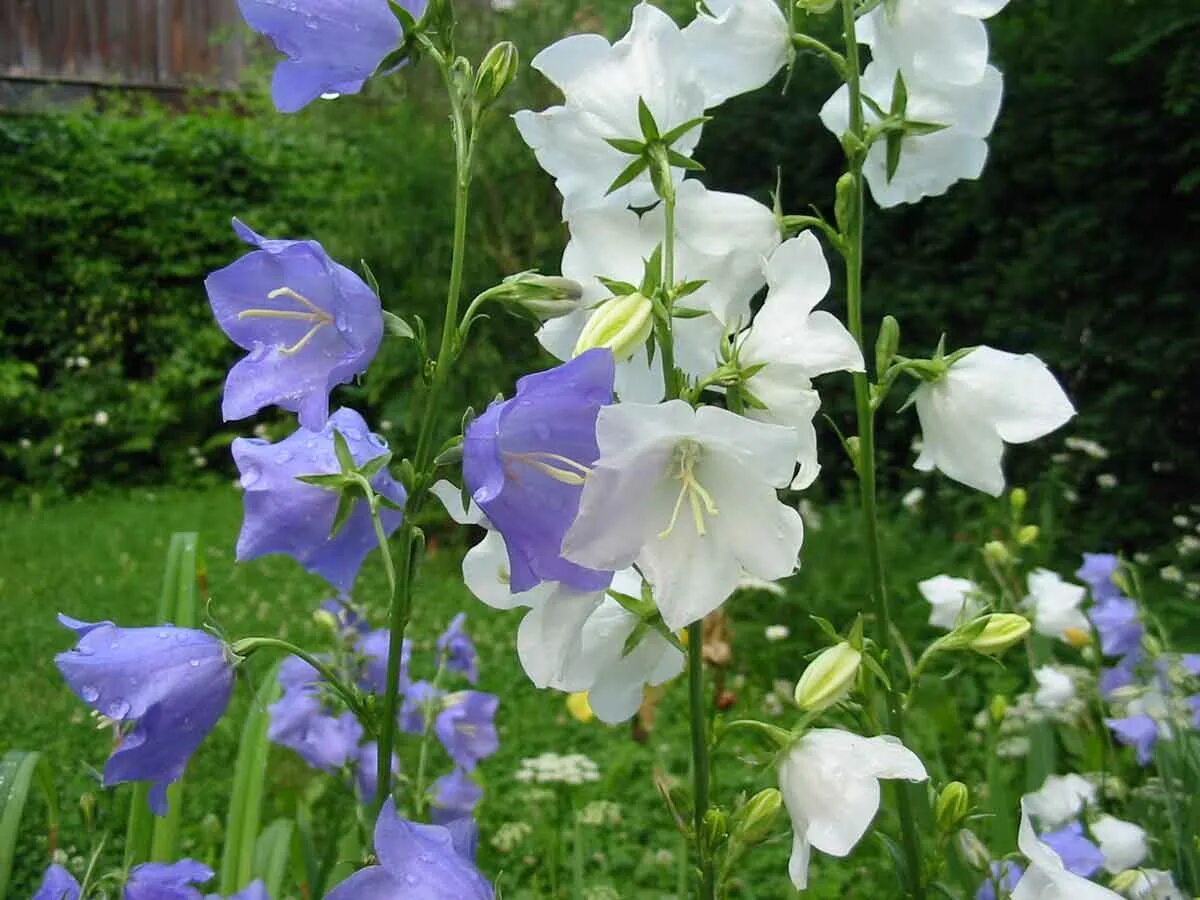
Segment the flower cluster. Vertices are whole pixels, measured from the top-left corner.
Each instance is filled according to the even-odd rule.
[[[548,752],[535,757],[523,759],[515,777],[519,782],[544,784],[555,783],[575,786],[598,781],[600,777],[598,765],[584,754],[570,754],[564,755]]]

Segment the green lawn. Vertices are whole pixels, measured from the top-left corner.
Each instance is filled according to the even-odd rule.
[[[201,491],[160,490],[91,497],[35,511],[25,507],[0,508],[0,595],[7,617],[0,657],[5,689],[0,692],[1,749],[40,748],[53,763],[65,811],[63,845],[72,856],[83,855],[103,835],[110,858],[118,860],[127,807],[126,791],[101,791],[94,777],[106,757],[106,738],[59,679],[51,657],[71,644],[71,635],[54,621],[58,610],[83,619],[110,618],[126,625],[151,623],[166,545],[172,531],[201,531],[212,594],[211,616],[231,637],[274,633],[319,649],[321,636],[310,613],[330,592],[287,558],[235,565],[233,547],[240,519],[240,496],[230,487]],[[434,535],[416,596],[414,670],[428,669],[431,643],[452,614],[464,609],[483,662],[480,688],[500,695],[501,751],[480,766],[483,785],[481,865],[490,873],[502,872],[506,898],[550,897],[542,838],[554,831],[553,802],[512,778],[522,758],[546,751],[586,753],[599,763],[603,779],[579,791],[578,803],[607,797],[621,805],[621,824],[584,829],[586,881],[614,886],[622,897],[676,897],[681,844],[651,778],[656,766],[678,780],[688,778],[689,751],[684,684],[676,681],[662,704],[658,726],[647,741],[635,742],[629,728],[579,723],[567,715],[561,694],[534,690],[518,667],[513,641],[519,614],[494,612],[468,596],[457,574],[461,553],[452,533],[431,529]],[[865,605],[866,577],[858,554],[855,510],[835,504],[821,512],[822,527],[809,529],[803,568],[782,598],[760,591],[739,595],[731,606],[737,636],[729,682],[738,699],[729,716],[763,715],[764,697],[776,680],[794,682],[819,639],[807,615],[817,612],[844,627],[853,611]],[[917,580],[971,560],[976,539],[945,534],[928,519],[899,511],[884,536],[895,588],[894,607],[907,635],[923,634],[926,609],[912,588]],[[210,813],[223,821],[230,773],[250,685],[241,685],[234,706],[192,761],[185,798],[186,851],[201,858],[212,852]],[[961,686],[926,706],[928,720],[914,728],[932,772],[941,777],[944,751],[958,768],[968,723],[951,695],[973,710],[981,703],[977,685],[965,678]],[[849,885],[877,884],[885,896],[892,879],[879,844],[867,840],[848,862],[815,857],[812,898],[841,896]],[[789,836],[781,821],[779,836],[749,856],[738,897],[793,897],[785,872]],[[730,740],[721,749],[715,796],[728,804],[740,789],[754,790],[771,782],[770,770],[748,764],[754,746]],[[272,748],[267,817],[293,814],[297,792],[310,782],[310,772],[290,750]],[[37,812],[26,820],[12,897],[28,896],[45,862],[45,841]],[[503,822],[532,823],[535,834],[506,854],[488,842]],[[379,562],[369,558],[355,592],[360,603],[384,596]],[[79,812],[78,798],[87,790],[97,795],[97,811],[90,836]],[[779,643],[767,643],[762,628],[771,623],[788,623],[793,635]],[[406,761],[415,753],[410,744],[400,749]],[[937,728],[938,742],[921,740]]]

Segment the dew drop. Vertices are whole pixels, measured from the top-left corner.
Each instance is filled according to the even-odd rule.
[[[254,362],[260,361],[267,356],[269,349],[264,343],[255,341],[248,357],[249,361]]]
[[[110,643],[110,650],[117,650],[120,645],[119,641],[114,641]]]
[[[315,31],[319,26],[318,20],[314,17],[306,17],[304,21],[305,27]]]
[[[285,449],[281,449],[275,456],[274,459],[276,463],[281,465],[285,464],[291,460],[293,456],[291,452]]]
[[[348,326],[348,319],[344,311],[338,310],[335,315],[335,326],[339,332],[343,332],[347,330]]]
[[[386,449],[388,445],[386,440],[377,434],[369,432],[368,437],[369,442],[374,446],[380,449]]]
[[[157,632],[157,637],[160,639],[165,639],[169,637],[169,632],[164,629]],[[243,485],[246,482],[243,480]],[[246,478],[243,475],[243,479]]]
[[[429,864],[434,862],[434,858],[431,854],[422,852],[417,857],[420,862],[424,863]]]
[[[189,661],[189,665],[194,668],[198,668],[200,665],[200,659],[192,659]]]
[[[80,691],[80,694],[85,702],[92,703],[96,701],[99,697],[100,693],[98,689],[91,685],[83,685]]]
[[[407,873],[404,877],[405,882],[410,886],[417,885],[420,880],[416,875],[411,873]]]
[[[109,704],[108,709],[108,716],[113,719],[120,720],[130,711],[131,707],[129,703],[123,700],[117,700]]]
[[[253,467],[247,467],[240,477],[240,484],[245,489],[249,488],[259,481],[261,474],[257,468]],[[165,632],[160,632],[159,637],[166,637]]]
[[[320,95],[321,99],[326,100],[335,100],[341,96],[339,92],[325,92]]]
[[[544,422],[539,422],[534,423],[534,431],[538,438],[542,440],[546,440],[549,439],[551,432],[549,425]]]

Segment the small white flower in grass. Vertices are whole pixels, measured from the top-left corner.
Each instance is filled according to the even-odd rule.
[[[923,472],[936,468],[952,479],[999,497],[1005,486],[1001,460],[1005,443],[1022,443],[1034,440],[1061,426],[1076,413],[1057,380],[1036,356],[1013,354],[981,345],[954,363],[938,381],[919,385],[914,396],[925,445],[914,466]]]
[[[1120,897],[1115,892],[1068,871],[1058,854],[1038,838],[1030,818],[1029,797],[1022,801],[1022,816],[1018,840],[1019,849],[1028,859],[1029,865],[1011,895],[1012,900],[1108,900]]]
[[[718,346],[724,331],[750,319],[751,300],[765,282],[761,261],[779,245],[779,233],[772,210],[743,195],[708,190],[697,179],[687,179],[678,188],[675,221],[675,274],[679,281],[705,281],[704,285],[681,300],[680,305],[706,314],[673,322],[677,365],[694,378],[706,375],[716,367]],[[561,273],[582,285],[580,310],[545,323],[536,334],[540,343],[558,359],[569,360],[575,353],[581,335],[599,310],[595,308],[613,294],[598,278],[641,285],[645,261],[664,240],[665,218],[660,205],[640,216],[631,210],[618,208],[589,209],[572,216],[569,223],[571,236],[562,256]],[[651,363],[642,342],[629,355],[617,359],[615,392],[625,401],[656,402],[664,396],[660,356]]]
[[[787,625],[778,624],[776,625],[770,625],[765,628],[764,635],[767,641],[772,642],[776,642],[784,640],[790,636],[790,629]]]
[[[1078,816],[1086,806],[1094,804],[1096,800],[1096,787],[1082,776],[1073,773],[1065,776],[1049,775],[1039,790],[1025,796],[1023,800],[1023,809],[1037,818],[1042,829],[1047,831],[1057,829]]]
[[[918,589],[926,601],[931,604],[930,624],[936,627],[951,630],[961,622],[965,622],[975,618],[982,612],[982,606],[978,599],[979,587],[969,579],[954,577],[944,574],[918,582]]]
[[[944,126],[930,133],[903,135],[898,165],[890,180],[887,174],[887,141],[879,140],[870,147],[863,169],[873,199],[883,209],[946,193],[958,180],[979,178],[988,157],[987,139],[998,115],[1004,83],[1000,71],[989,65],[980,81],[964,86],[943,83],[907,80],[907,120]],[[897,69],[873,62],[863,71],[862,90],[885,110],[889,109]],[[849,92],[845,84],[833,94],[819,112],[822,123],[838,138],[849,128]],[[878,124],[879,116],[869,108],[864,111],[868,126]]]
[[[927,773],[919,758],[890,735],[866,738],[839,729],[814,729],[807,732],[788,750],[779,766],[779,785],[793,828],[793,843],[788,872],[795,887],[802,890],[806,887],[811,847],[840,858],[848,855],[868,829],[880,806],[880,778],[926,781]]]
[[[107,426],[110,420],[109,415],[106,410],[98,410],[93,417],[93,421],[96,426],[101,427]]]
[[[1038,685],[1033,697],[1034,703],[1039,707],[1050,710],[1058,710],[1067,705],[1075,696],[1075,687],[1071,678],[1067,673],[1056,667],[1047,665],[1039,667],[1033,673]]]
[[[1094,459],[1100,460],[1107,459],[1109,455],[1108,451],[1101,445],[1097,442],[1092,440],[1075,436],[1065,438],[1064,445],[1069,449],[1081,453]]]
[[[769,288],[765,302],[747,332],[739,339],[738,359],[744,367],[763,366],[746,382],[746,389],[767,407],[763,409],[751,407],[746,410],[747,417],[794,429],[800,442],[799,469],[790,487],[800,489],[810,486],[818,474],[817,440],[813,419],[820,406],[820,398],[811,381],[816,376],[837,371],[861,372],[865,369],[860,348],[842,323],[828,311],[814,311],[830,287],[830,272],[816,235],[809,231],[781,244],[762,268]]]
[[[1092,629],[1081,607],[1086,595],[1086,588],[1065,581],[1055,572],[1038,568],[1027,577],[1028,594],[1021,606],[1031,612],[1035,632],[1074,644],[1086,643]]]
[[[774,0],[710,0],[698,11],[695,19],[683,29],[683,37],[691,60],[698,70],[706,94],[706,106],[713,107],[736,95],[762,87],[782,68],[788,57],[790,38],[788,23]]]
[[[919,508],[925,497],[925,492],[923,488],[919,487],[914,487],[904,494],[901,499],[901,505],[907,510],[914,511]]]
[[[629,32],[613,45],[597,33],[571,35],[540,51],[531,64],[562,91],[565,103],[539,112],[520,110],[513,117],[522,138],[532,148],[541,166],[553,177],[564,200],[564,218],[597,206],[649,206],[658,200],[647,171],[606,196],[607,188],[635,158],[610,146],[606,139],[641,139],[638,115],[639,99],[650,109],[661,134],[704,115],[707,93],[680,29],[667,13],[644,2],[635,7]],[[694,127],[673,144],[672,149],[689,157],[699,141],[702,127]],[[679,179],[683,169],[674,169]]]
[[[54,445],[52,449],[52,453],[54,457],[58,458],[62,456],[64,451],[64,446],[60,443]]]
[[[1180,568],[1174,565],[1168,565],[1163,567],[1159,571],[1159,575],[1163,580],[1175,583],[1183,582],[1183,574]],[[56,451],[59,449],[56,446]]]
[[[1172,517],[1172,522],[1176,527],[1183,528],[1190,528],[1191,523],[1188,517],[1180,514]]]
[[[1107,490],[1114,488],[1119,484],[1118,477],[1111,473],[1103,473],[1097,476],[1096,481],[1097,485],[1101,488]]]
[[[1115,875],[1123,870],[1138,866],[1149,854],[1146,831],[1136,824],[1118,819],[1110,815],[1102,815],[1088,826],[1105,859],[1104,868],[1110,873]]]
[[[898,3],[880,4],[856,23],[857,40],[871,47],[873,60],[904,70],[906,77],[962,85],[974,84],[984,77],[987,66],[989,46],[986,28],[981,20],[998,13],[1009,0],[903,0]]]
[[[596,423],[600,456],[585,480],[577,519],[564,537],[562,552],[568,560],[600,570],[618,570],[636,562],[654,589],[654,598],[668,628],[676,631],[712,612],[736,589],[743,570],[755,577],[773,580],[785,577],[795,569],[804,533],[799,513],[779,501],[775,490],[789,485],[798,453],[798,440],[793,429],[756,422],[713,406],[696,410],[682,400],[655,405],[625,403],[602,407]]]

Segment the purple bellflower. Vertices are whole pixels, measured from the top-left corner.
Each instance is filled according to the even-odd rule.
[[[1136,669],[1141,662],[1142,656],[1140,647],[1122,657],[1114,666],[1103,669],[1099,678],[1098,685],[1102,696],[1106,699],[1111,699],[1117,690],[1134,685]]]
[[[386,693],[388,661],[390,644],[390,633],[386,628],[366,632],[360,637],[356,645],[358,652],[363,656],[363,668],[359,679],[361,688],[371,693],[380,694]],[[409,672],[412,650],[411,640],[405,639],[402,645],[398,685],[400,692],[407,692],[409,685]]]
[[[1132,600],[1116,593],[1097,599],[1088,612],[1088,616],[1100,637],[1102,653],[1106,656],[1120,656],[1131,653],[1140,647],[1144,629],[1139,620],[1137,604]]]
[[[447,753],[458,766],[469,772],[475,769],[479,761],[495,752],[499,747],[498,735],[494,720],[499,701],[495,695],[477,691],[469,690],[447,695],[444,699],[444,706],[435,721],[434,730]]]
[[[1200,654],[1193,653],[1191,654],[1182,654],[1180,658],[1180,663],[1185,672],[1191,676],[1200,677]]]
[[[423,680],[412,683],[407,689],[399,715],[400,730],[410,734],[424,734],[427,715],[431,715],[430,708],[436,713],[437,705],[445,693],[430,682]]]
[[[1024,868],[1012,860],[995,861],[990,864],[990,876],[980,886],[975,896],[975,900],[1000,900],[1001,897],[1006,898],[1014,891],[1024,872]],[[1001,889],[1001,893],[998,897],[996,888],[998,884]]]
[[[196,886],[211,880],[215,874],[210,868],[196,861],[186,859],[173,863],[148,863],[135,867],[131,872],[124,889],[123,900],[203,900],[203,896]]]
[[[1104,720],[1120,744],[1134,747],[1138,763],[1144,766],[1149,764],[1153,757],[1153,750],[1159,736],[1157,724],[1153,718],[1147,715],[1135,715],[1122,718],[1109,718]]]
[[[1121,564],[1115,554],[1099,553],[1084,553],[1083,563],[1076,573],[1077,577],[1090,587],[1094,600],[1098,601],[1121,596],[1121,591],[1112,579]]]
[[[297,413],[301,425],[310,430],[320,430],[328,419],[330,390],[364,372],[378,349],[384,329],[380,300],[366,284],[349,269],[333,261],[315,240],[267,240],[234,218],[234,229],[240,238],[257,249],[208,276],[205,285],[216,320],[232,341],[249,352],[227,374],[221,411],[226,421],[245,418],[272,404]]]
[[[437,779],[432,787],[431,808],[431,816],[434,824],[445,825],[459,819],[470,818],[483,795],[483,789],[471,779],[467,773],[456,767],[452,772]]]
[[[373,741],[359,747],[357,752],[356,769],[356,780],[361,802],[365,805],[369,805],[374,802],[378,788],[378,770],[377,766],[378,752],[378,743]],[[397,775],[400,771],[400,765],[399,758],[393,753],[392,760],[392,772]]]
[[[225,711],[230,698],[234,677],[232,658],[223,642],[203,631],[166,625],[147,628],[121,628],[110,622],[86,623],[61,615],[58,620],[80,638],[74,648],[54,657],[57,666],[73,692],[94,710],[119,725],[123,737],[103,769],[105,786],[132,781],[153,782],[148,801],[155,814],[166,815],[166,788],[182,776],[188,760]]]
[[[255,880],[244,889],[231,896],[228,900],[270,900],[264,883],[260,880]],[[218,894],[210,894],[205,900],[222,900]]]
[[[508,552],[512,593],[525,592],[543,581],[558,581],[578,590],[595,591],[608,587],[612,573],[592,570],[567,561],[561,555],[562,538],[577,516],[584,477],[599,455],[596,439],[596,419],[601,407],[612,402],[614,363],[611,351],[596,348],[550,370],[519,378],[514,399],[495,402],[466,428],[462,474],[473,497],[493,527],[503,535]]]
[[[386,56],[400,44],[403,36],[401,24],[389,8],[387,0],[302,0],[285,3],[280,0],[238,0],[242,16],[250,27],[270,38],[277,49],[288,57],[276,66],[272,83],[272,98],[277,110],[287,113],[295,112],[321,96],[358,93]],[[400,4],[416,18],[420,17],[426,3],[406,0]]]
[[[333,430],[342,433],[357,466],[386,453],[386,441],[369,431],[360,414],[346,407],[334,413],[319,433],[301,428],[275,445],[260,439],[237,438],[231,447],[244,490],[245,517],[237,545],[237,558],[243,561],[274,553],[287,554],[340,590],[349,590],[366,556],[378,545],[367,504],[360,500],[335,536],[330,536],[339,500],[335,492],[297,480],[302,475],[334,474],[340,471],[334,449]],[[382,468],[370,483],[375,491],[402,506],[406,499],[405,490]],[[402,513],[385,507],[379,513],[385,532],[390,535],[401,523]]]
[[[479,675],[478,657],[473,643],[463,627],[467,616],[461,612],[452,619],[445,632],[437,639],[437,648],[440,654],[444,654],[446,670],[463,674],[471,684],[477,684]]]
[[[380,864],[362,869],[334,888],[325,900],[475,900],[493,900],[493,888],[475,866],[473,859],[477,834],[473,821],[459,820],[446,826],[420,824],[402,819],[396,812],[394,802],[389,798],[380,812],[374,835],[374,848]]]
[[[79,900],[81,893],[81,887],[77,880],[62,865],[54,864],[47,869],[40,887],[31,900]]]
[[[1077,820],[1059,829],[1041,835],[1040,839],[1058,854],[1067,870],[1084,878],[1088,878],[1104,866],[1105,858],[1099,847],[1086,837],[1082,826]]]

